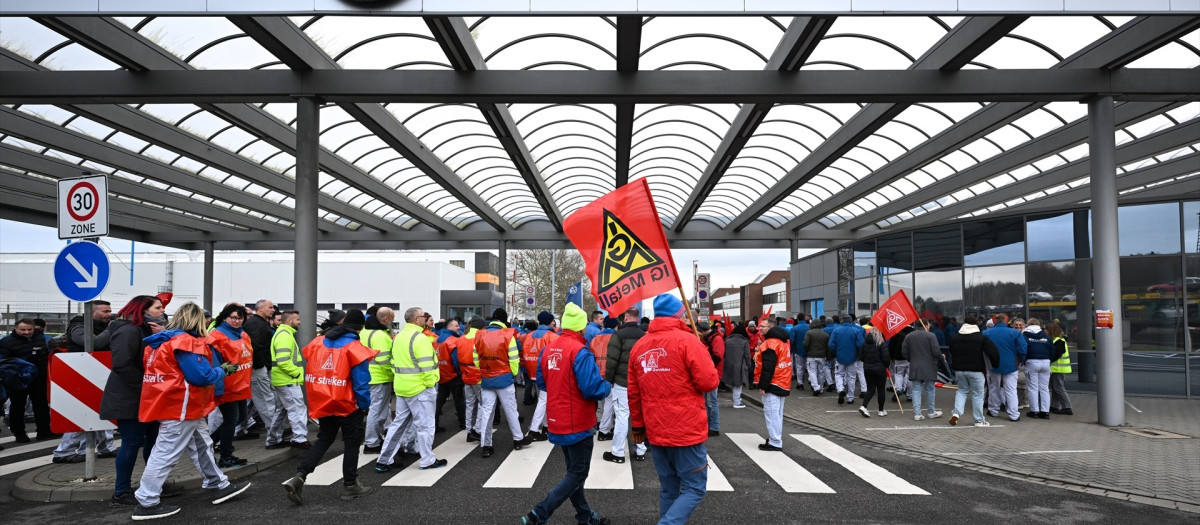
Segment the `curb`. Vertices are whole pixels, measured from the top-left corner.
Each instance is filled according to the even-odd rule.
[[[42,502],[93,501],[105,501],[111,499],[113,492],[112,480],[104,477],[92,482],[78,482],[58,483],[54,486],[37,480],[43,474],[57,468],[80,469],[80,464],[60,465],[53,464],[26,473],[16,480],[12,493],[15,498],[28,501]],[[239,480],[248,477],[303,454],[303,450],[288,448],[279,453],[269,454],[254,462],[243,466],[223,471],[230,480]],[[203,478],[199,474],[182,478],[170,478],[176,485],[188,490],[201,488]],[[137,487],[137,479],[133,486]]]
[[[1099,483],[1071,480],[1003,467],[964,462],[922,452],[891,446],[883,446],[855,435],[817,425],[797,419],[785,413],[783,417],[790,422],[799,426],[836,435],[858,445],[877,450],[988,474],[1084,493],[1165,508],[1200,514],[1200,503],[1159,497],[1153,494],[1108,486]],[[748,401],[758,408],[762,408],[762,400],[743,392],[743,402]]]

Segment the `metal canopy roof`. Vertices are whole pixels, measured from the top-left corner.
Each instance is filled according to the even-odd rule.
[[[632,179],[647,178],[674,247],[826,247],[886,231],[966,218],[1085,206],[1089,199],[1087,98],[1114,95],[1119,189],[1122,202],[1200,197],[1200,17],[1189,15],[1113,16],[641,16],[399,16],[6,16],[0,24],[0,218],[53,225],[57,179],[87,171],[109,173],[114,236],[190,249],[211,240],[217,249],[288,248],[295,236],[296,95],[320,98],[320,242],[322,248],[494,248],[501,238],[511,247],[561,247],[561,221],[579,208]]]

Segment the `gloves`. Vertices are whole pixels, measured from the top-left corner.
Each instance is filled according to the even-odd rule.
[[[220,365],[220,369],[224,370],[226,376],[231,375],[237,371],[237,365],[230,362],[225,362]]]
[[[640,444],[645,443],[646,437],[645,428],[636,427],[631,429],[631,435],[632,441],[636,444]]]

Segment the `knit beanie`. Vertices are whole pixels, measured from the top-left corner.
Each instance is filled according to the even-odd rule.
[[[563,329],[582,333],[588,323],[587,314],[578,306],[573,303],[568,303],[565,308],[562,318],[562,325]]]
[[[541,311],[537,316],[537,324],[542,325],[549,326],[554,320],[554,315],[547,311]]]
[[[679,319],[683,319],[686,315],[681,300],[671,294],[665,293],[656,297],[653,302],[653,306],[655,317],[673,317]]]

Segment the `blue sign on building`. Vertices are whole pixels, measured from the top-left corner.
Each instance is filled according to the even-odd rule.
[[[85,302],[94,299],[100,295],[108,284],[110,273],[110,268],[107,256],[102,248],[91,242],[75,242],[65,247],[57,256],[54,267],[55,284],[67,298],[73,301]]]

